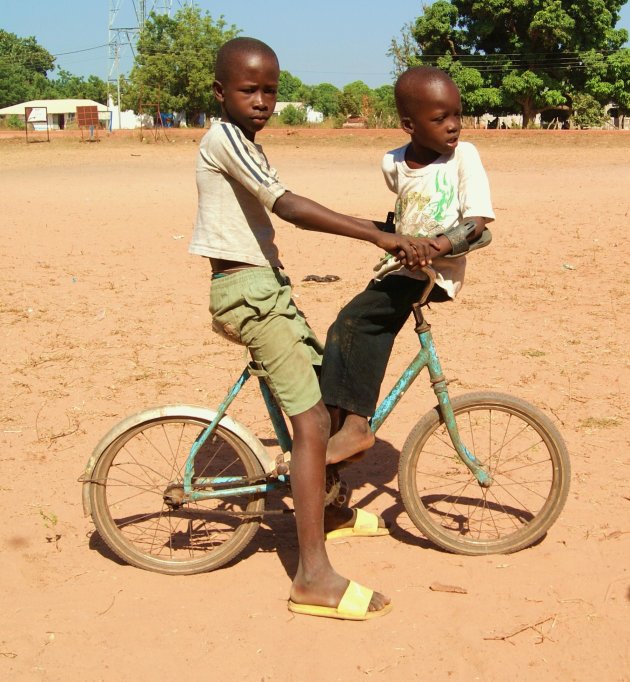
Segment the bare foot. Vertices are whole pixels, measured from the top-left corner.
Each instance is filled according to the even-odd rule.
[[[327,465],[341,462],[373,446],[375,441],[375,437],[370,427],[366,418],[358,415],[349,414],[346,418],[341,429],[331,437],[328,443],[326,455],[326,463]]]
[[[306,580],[304,576],[297,575],[292,585],[290,595],[291,601],[297,604],[303,604],[336,608],[341,600],[350,582],[331,569],[321,575],[315,576],[310,580]],[[368,609],[370,611],[380,611],[390,603],[390,598],[378,592],[374,592],[371,598]]]

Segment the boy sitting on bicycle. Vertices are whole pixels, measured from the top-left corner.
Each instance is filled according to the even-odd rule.
[[[437,68],[424,66],[410,69],[401,75],[395,86],[395,97],[402,128],[410,137],[410,143],[386,154],[381,165],[387,186],[397,194],[395,209],[396,231],[401,234],[423,237],[438,277],[428,301],[439,302],[454,299],[464,282],[465,258],[443,258],[448,254],[455,256],[465,253],[494,217],[487,177],[475,147],[467,142],[459,142],[462,110],[459,89],[447,74]],[[424,273],[406,270],[388,254],[375,268],[376,274],[367,287],[344,307],[328,331],[321,377],[322,395],[331,415],[332,435],[327,448],[327,464],[337,463],[357,455],[373,445],[376,440],[367,420],[374,412],[395,338],[411,313],[413,304],[419,300],[425,284]],[[475,224],[464,227],[462,220]]]
[[[278,58],[268,45],[252,38],[237,38],[225,43],[218,52],[213,89],[222,111],[221,122],[213,124],[201,141],[197,164],[198,212],[189,252],[209,258],[212,270],[210,305],[214,330],[249,348],[253,366],[264,378],[292,424],[293,438],[291,480],[299,545],[299,566],[291,587],[289,608],[295,612],[349,619],[364,619],[388,612],[390,599],[340,576],[331,566],[324,546],[325,452],[330,429],[329,416],[322,399],[314,365],[321,365],[321,346],[292,300],[290,282],[283,271],[268,211],[300,227],[370,241],[411,267],[426,263],[425,242],[403,235],[390,235],[379,232],[373,222],[345,216],[285,189],[254,138],[274,112],[279,75]]]

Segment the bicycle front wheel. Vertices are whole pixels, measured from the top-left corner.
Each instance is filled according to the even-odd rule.
[[[461,439],[491,475],[493,481],[489,488],[482,488],[457,454],[437,406],[420,420],[408,437],[403,448],[399,468],[400,491],[405,507],[412,521],[425,536],[441,548],[460,554],[477,555],[515,552],[532,544],[542,537],[558,517],[566,501],[570,482],[570,462],[562,437],[547,416],[534,406],[520,399],[499,393],[481,392],[457,397],[451,401]]]
[[[139,416],[136,423],[106,445],[94,468],[90,483],[90,500],[93,520],[101,537],[116,555],[131,565],[165,574],[186,575],[212,570],[224,565],[240,553],[252,538],[259,526],[265,503],[264,494],[246,494],[196,501],[187,500],[183,488],[184,465],[191,448],[209,423],[207,419],[180,414],[155,416],[154,410]],[[230,477],[235,488],[264,475],[262,467],[249,447],[228,429],[219,426],[199,449],[195,457],[193,481]]]

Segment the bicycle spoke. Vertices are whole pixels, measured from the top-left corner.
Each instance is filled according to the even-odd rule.
[[[418,441],[409,440],[404,449],[400,469],[403,500],[413,521],[431,539],[448,549],[460,549],[470,554],[491,552],[492,547],[518,547],[520,543],[543,532],[539,529],[529,530],[533,520],[544,514],[551,501],[555,501],[553,451],[550,447],[550,441],[559,442],[559,435],[547,436],[549,425],[539,427],[539,414],[532,420],[528,412],[535,409],[507,396],[494,399],[497,394],[478,393],[452,403],[459,434],[467,448],[489,473],[491,480],[489,488],[481,485],[456,452],[447,429],[439,415],[431,412],[418,426]],[[484,401],[488,394],[493,400]]]
[[[100,493],[96,505],[101,510],[97,516],[99,531],[104,526],[109,536],[116,539],[114,549],[118,552],[119,542],[122,554],[140,562],[151,561],[150,565],[166,572],[198,572],[197,565],[202,559],[211,567],[216,560],[211,555],[218,553],[216,563],[221,566],[253,533],[260,522],[247,517],[244,512],[260,509],[261,494],[245,494],[224,499],[213,498],[190,501],[183,490],[183,474],[191,449],[207,426],[194,419],[159,417],[114,440],[108,452],[108,467],[94,477],[95,489]],[[226,438],[224,429],[217,427],[217,431],[210,436],[196,452],[193,464],[193,486],[196,479],[213,479],[228,476],[236,480],[248,481],[262,473],[258,464],[236,437]]]

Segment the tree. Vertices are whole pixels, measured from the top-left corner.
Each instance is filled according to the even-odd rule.
[[[602,55],[592,51],[583,56],[584,60],[588,65],[588,75],[584,83],[584,89],[587,94],[592,95],[600,104],[612,104],[612,108],[618,117],[624,117],[630,113],[630,49],[622,49],[607,56]]]
[[[237,36],[240,31],[234,25],[228,26],[222,16],[215,22],[207,11],[204,15],[197,5],[183,7],[172,17],[152,13],[146,22],[138,41],[135,63],[130,74],[124,99],[125,106],[136,108],[140,105],[149,108],[159,105],[162,112],[185,111],[188,121],[196,121],[201,113],[210,113],[216,111],[212,95],[217,50],[227,41]]]
[[[57,78],[51,81],[51,85],[54,90],[56,97],[65,98],[90,99],[99,102],[103,104],[107,104],[107,83],[96,76],[89,76],[87,80],[82,77],[76,76],[61,68]]]
[[[575,128],[582,128],[601,127],[607,116],[602,106],[593,96],[586,93],[576,93],[573,99],[571,119]]]
[[[343,89],[340,99],[340,111],[348,116],[359,116],[367,118],[373,110],[374,99],[372,91],[367,84],[359,80],[346,85]]]
[[[372,90],[373,112],[371,116],[368,120],[369,127],[388,128],[398,127],[399,120],[395,102],[394,89],[394,85],[384,85]]]
[[[619,19],[619,10],[628,0],[474,0],[438,0],[430,6],[424,6],[422,15],[406,27],[401,42],[393,41],[389,53],[394,57],[396,70],[420,63],[436,64],[448,56],[452,77],[465,75],[455,70],[455,65],[477,71],[476,80],[481,83],[481,97],[470,92],[470,98],[462,97],[466,106],[479,107],[486,101],[487,108],[520,108],[525,128],[536,113],[560,107],[569,108],[574,93],[584,88],[597,66],[596,60],[588,59],[589,54],[598,53],[607,64],[599,83],[611,78],[608,62],[616,60],[620,48],[628,38],[628,31],[614,28]],[[473,80],[473,73],[467,73],[466,80]],[[606,88],[600,87],[599,95],[604,96]]]
[[[340,101],[341,91],[335,86],[329,83],[323,83],[309,88],[308,95],[303,101],[317,111],[321,112],[325,117],[338,116],[340,109]]]
[[[630,49],[622,49],[611,55],[607,60],[607,78],[611,85],[610,98],[615,105],[618,112],[622,117],[630,115]]]
[[[46,77],[47,72],[54,68],[54,58],[46,49],[39,45],[34,37],[22,38],[13,33],[0,29],[0,108],[8,106],[27,100],[48,97],[51,93],[50,84]]]
[[[18,65],[30,72],[38,73],[44,76],[54,68],[54,63],[55,59],[46,49],[39,45],[34,37],[21,38],[0,28],[0,55],[2,62],[11,62],[15,65]]]
[[[278,92],[277,97],[278,101],[287,102],[294,102],[301,101],[304,85],[300,79],[292,75],[287,71],[281,69],[279,76]]]
[[[480,116],[487,112],[497,116],[505,113],[504,98],[503,94],[499,88],[487,86],[482,75],[478,69],[465,66],[451,55],[447,55],[437,60],[437,66],[448,73],[459,88],[462,102],[462,108],[465,114],[473,116]]]
[[[302,125],[306,123],[307,117],[306,110],[302,107],[295,106],[290,104],[282,110],[280,117],[281,121],[286,124],[291,126]]]

